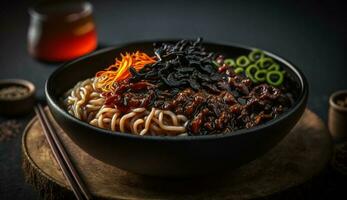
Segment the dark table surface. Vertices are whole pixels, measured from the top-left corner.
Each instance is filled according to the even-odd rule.
[[[200,36],[209,41],[228,43],[238,43],[252,46],[271,51],[286,58],[298,66],[307,77],[310,85],[310,91],[308,107],[316,113],[325,121],[327,120],[328,98],[333,91],[347,88],[347,67],[345,63],[346,41],[346,11],[338,1],[317,1],[309,0],[303,1],[295,0],[282,3],[275,1],[182,1],[147,1],[139,2],[131,0],[125,1],[109,1],[93,0],[94,14],[97,26],[99,41],[103,46],[107,46],[130,41],[150,39],[171,38],[194,38]],[[11,78],[22,78],[33,82],[37,88],[37,98],[44,100],[43,88],[46,79],[59,65],[41,63],[31,58],[27,53],[26,38],[29,17],[26,10],[34,1],[13,1],[5,0],[0,10],[0,79]],[[38,199],[37,194],[24,180],[21,170],[20,134],[8,141],[0,143],[0,199]],[[16,119],[24,126],[33,115],[33,113]],[[0,122],[10,119],[5,117],[0,117]]]

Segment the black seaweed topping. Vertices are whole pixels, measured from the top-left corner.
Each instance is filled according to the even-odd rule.
[[[196,41],[182,40],[174,44],[162,44],[158,47],[155,47],[155,54],[159,60],[155,63],[147,66],[138,72],[131,68],[132,77],[133,76],[131,81],[146,80],[158,84],[163,87],[168,88],[176,87],[177,88],[191,88],[196,91],[203,89],[214,93],[219,92],[221,88],[218,88],[214,83],[223,79],[223,75],[219,73],[217,69],[212,62],[213,53],[207,53],[202,46],[202,39],[198,38]]]

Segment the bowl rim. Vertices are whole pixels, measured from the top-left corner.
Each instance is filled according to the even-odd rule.
[[[262,49],[261,50],[267,55],[281,62],[294,73],[299,80],[300,84],[300,92],[294,106],[284,113],[283,113],[276,118],[262,124],[250,128],[246,128],[235,131],[233,133],[227,134],[200,135],[196,136],[147,136],[148,135],[142,136],[134,134],[125,133],[104,129],[91,125],[72,116],[65,110],[60,107],[58,100],[52,97],[50,92],[51,84],[51,80],[66,68],[87,58],[95,56],[110,51],[141,43],[153,43],[174,42],[181,39],[161,39],[159,40],[143,40],[127,42],[116,44],[106,48],[101,49],[63,64],[50,75],[46,81],[45,86],[45,94],[48,102],[62,115],[69,120],[82,126],[98,132],[98,134],[102,134],[114,137],[120,137],[137,140],[167,141],[177,142],[182,141],[205,140],[209,140],[233,137],[249,133],[270,127],[279,122],[286,120],[291,114],[300,109],[300,107],[307,101],[309,85],[306,78],[300,69],[291,62],[269,51]],[[218,42],[204,41],[203,44],[212,45],[241,48],[248,50],[260,49],[251,46],[236,44],[238,43],[222,43]]]

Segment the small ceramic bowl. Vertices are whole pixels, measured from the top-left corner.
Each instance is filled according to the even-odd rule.
[[[19,79],[4,79],[0,81],[0,115],[8,115],[12,116],[25,114],[30,112],[33,108],[35,101],[35,88],[34,84],[28,81]]]
[[[330,104],[329,111],[328,126],[334,140],[337,141],[343,140],[347,139],[347,90],[343,90],[335,92],[330,96],[329,103]]]

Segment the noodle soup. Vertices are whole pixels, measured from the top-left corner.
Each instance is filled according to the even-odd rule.
[[[215,52],[206,52],[200,38],[195,41],[183,40],[173,44],[154,44],[152,55],[140,51],[132,52],[125,52],[117,57],[114,64],[96,73],[94,77],[79,82],[70,90],[66,94],[63,101],[66,109],[73,116],[94,126],[118,132],[142,135],[181,136],[191,136],[221,134],[231,134],[237,130],[250,128],[274,119],[286,111],[293,105],[296,95],[290,91],[291,81],[280,65],[260,51],[255,49],[249,54],[233,57]]]

